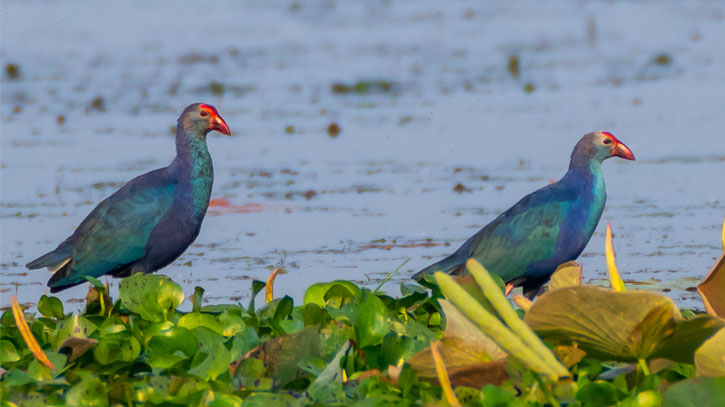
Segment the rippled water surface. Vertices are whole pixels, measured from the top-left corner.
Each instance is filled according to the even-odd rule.
[[[456,249],[464,240],[526,194],[563,175],[573,145],[584,133],[599,129],[611,131],[636,153],[637,162],[612,159],[604,164],[608,201],[601,223],[581,259],[586,280],[601,285],[606,278],[603,235],[607,221],[612,222],[619,265],[625,280],[642,282],[647,289],[665,291],[683,306],[702,307],[694,288],[720,255],[719,229],[725,214],[725,3],[712,1],[668,2],[534,2],[336,1],[112,2],[6,1],[2,5],[1,184],[1,224],[0,305],[7,306],[11,293],[30,304],[46,291],[47,270],[27,271],[23,265],[61,242],[97,203],[136,175],[168,164],[174,155],[172,129],[180,112],[188,103],[214,103],[233,131],[233,138],[211,133],[208,142],[215,168],[214,200],[197,241],[184,255],[162,272],[182,283],[188,295],[196,284],[206,287],[208,302],[248,301],[251,280],[267,278],[270,268],[282,264],[290,272],[278,277],[274,293],[299,298],[310,283],[341,278],[373,285],[407,259],[405,266],[386,286],[392,292],[414,272]],[[86,290],[82,286],[59,294],[64,301],[82,301]]]

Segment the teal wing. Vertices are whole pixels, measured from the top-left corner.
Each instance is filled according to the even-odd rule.
[[[561,222],[565,219],[569,205],[569,201],[555,201],[541,202],[537,205],[528,205],[518,211],[516,205],[483,229],[466,244],[467,256],[476,258],[480,262],[490,271],[499,275],[505,281],[510,281],[525,275],[528,267],[536,262],[552,258],[555,253],[560,232]]]
[[[60,287],[84,282],[81,276],[100,277],[139,260],[145,256],[146,246],[152,231],[173,204],[175,184],[162,178],[150,176],[153,172],[137,178],[99,204],[88,216],[69,239],[72,244],[71,260],[67,267],[58,271],[51,279],[49,286]]]

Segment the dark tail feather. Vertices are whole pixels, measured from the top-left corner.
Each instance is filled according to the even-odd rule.
[[[425,276],[430,275],[438,271],[441,271],[450,274],[456,275],[461,274],[465,267],[465,259],[461,259],[454,254],[430,266],[428,266],[411,277],[417,281],[421,281]]]
[[[51,267],[56,266],[65,261],[72,255],[72,251],[59,246],[58,248],[28,263],[26,267],[31,270],[46,267]]]

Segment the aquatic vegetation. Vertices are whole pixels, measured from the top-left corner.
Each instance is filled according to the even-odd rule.
[[[0,318],[0,396],[9,406],[80,405],[348,406],[429,405],[497,406],[558,405],[583,406],[672,406],[711,405],[725,395],[725,320],[718,316],[678,310],[670,298],[654,292],[582,286],[581,267],[574,262],[563,263],[552,276],[549,291],[534,301],[516,299],[524,308],[516,311],[504,295],[502,279],[486,271],[474,258],[466,262],[470,276],[454,277],[438,272],[431,290],[413,283],[403,283],[397,298],[341,280],[310,285],[298,306],[291,297],[274,298],[273,285],[281,270],[273,270],[267,282],[253,281],[250,303],[203,305],[203,288],[195,288],[190,312],[179,311],[186,298],[180,286],[164,275],[136,274],[123,280],[115,302],[108,296],[106,287],[93,277],[86,278],[91,284],[83,313],[66,313],[59,298],[44,296],[38,301],[38,315],[23,312],[17,301]],[[610,272],[616,268],[611,240],[607,244]],[[258,306],[254,300],[264,290],[264,305]],[[712,297],[722,302],[722,292]]]

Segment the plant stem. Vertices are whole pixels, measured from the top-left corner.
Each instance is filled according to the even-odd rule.
[[[651,374],[647,362],[643,359],[638,359],[638,362],[640,367],[645,375],[646,376],[652,375]]]

